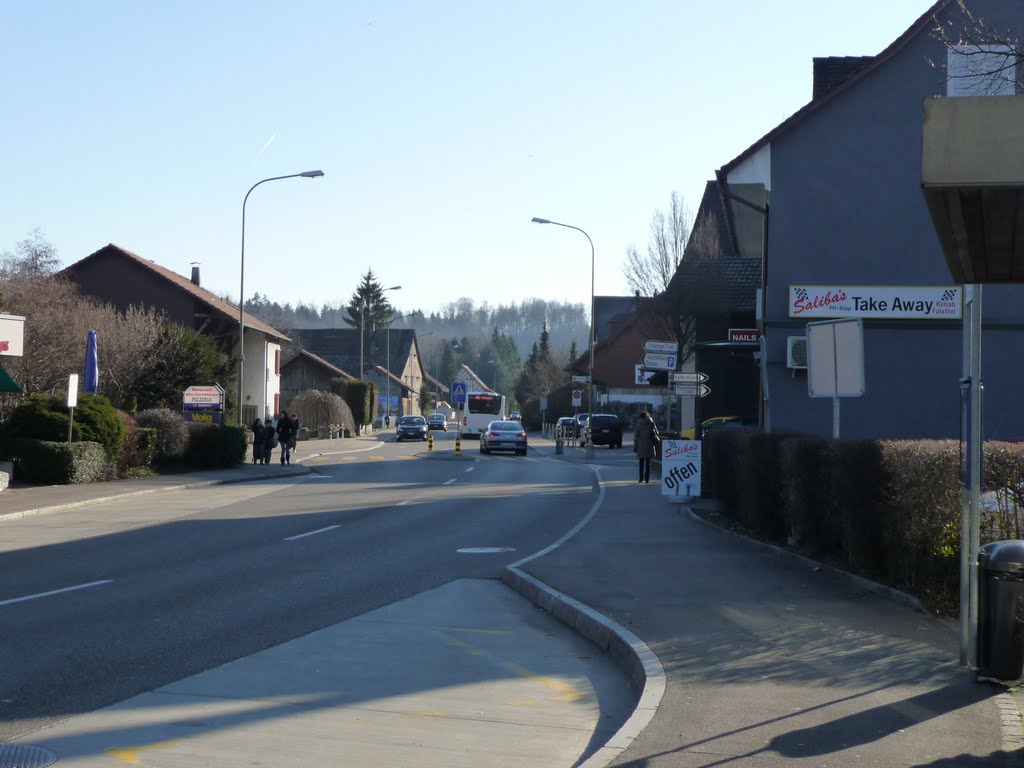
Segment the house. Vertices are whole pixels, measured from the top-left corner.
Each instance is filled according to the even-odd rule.
[[[199,265],[192,265],[191,279],[114,244],[109,244],[58,273],[77,285],[81,292],[124,310],[135,305],[155,309],[166,314],[171,320],[212,338],[222,353],[237,357],[240,325],[239,308],[200,286]],[[280,367],[281,345],[289,337],[247,313],[243,313],[241,321],[244,325],[244,365],[243,369],[241,423],[248,424],[257,418],[280,412]],[[226,387],[229,403],[236,402],[239,390],[236,382],[234,387]],[[218,382],[195,382],[208,385]]]
[[[338,379],[349,381],[358,380],[353,376],[307,350],[302,350],[281,365],[281,399],[283,410],[290,410],[290,403],[297,395],[308,390],[331,391],[331,383]]]
[[[369,331],[364,335],[356,328],[336,329],[303,329],[294,331],[302,348],[333,365],[357,376],[362,364],[365,379],[379,386],[382,411],[390,401],[390,411],[392,415],[420,414],[419,393],[426,379],[425,368],[421,360],[415,331],[411,329],[396,329]]]
[[[815,87],[812,101],[719,169],[717,176],[727,207],[729,234],[738,253],[763,258],[765,355],[764,366],[765,421],[774,429],[826,435],[832,432],[832,401],[809,397],[804,338],[808,322],[846,317],[860,317],[864,326],[865,395],[841,401],[841,436],[947,438],[960,434],[959,387],[962,365],[962,287],[953,280],[922,192],[922,103],[931,96],[958,97],[965,93],[967,63],[984,51],[948,47],[933,32],[939,24],[955,31],[967,22],[955,0],[939,0],[881,53],[868,58],[815,60]],[[1024,375],[1024,358],[1018,353],[1024,337],[1024,289],[1014,284],[986,287],[984,320],[986,438],[1024,438],[1024,412],[1019,407],[1019,383]],[[1020,31],[1019,7],[997,0],[973,0],[971,10],[994,27]],[[996,93],[1015,93],[1015,82],[1002,81]]]

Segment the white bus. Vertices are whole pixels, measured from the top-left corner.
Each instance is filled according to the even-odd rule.
[[[463,409],[461,434],[467,437],[474,436],[478,438],[491,421],[505,419],[506,400],[504,396],[493,392],[467,392]]]

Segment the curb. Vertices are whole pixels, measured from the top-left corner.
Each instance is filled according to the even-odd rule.
[[[273,474],[268,473],[243,477],[198,481],[149,489],[112,494],[97,498],[8,513],[0,514],[0,521],[20,519],[54,513],[124,499],[181,490],[281,478],[302,476],[314,473],[312,469],[297,464],[297,469]]]
[[[583,762],[577,764],[577,768],[604,768],[623,753],[641,733],[654,717],[665,692],[667,677],[657,655],[635,634],[578,601],[554,589],[511,564],[504,570],[501,578],[502,582],[608,654],[616,665],[626,672],[634,688],[640,695],[632,714],[614,735]]]

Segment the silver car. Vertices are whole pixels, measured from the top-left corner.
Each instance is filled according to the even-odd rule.
[[[518,455],[527,455],[528,448],[527,435],[521,423],[517,421],[500,420],[490,422],[487,427],[480,435],[480,452],[485,455],[498,450],[513,451]]]

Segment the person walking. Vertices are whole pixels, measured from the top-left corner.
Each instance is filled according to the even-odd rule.
[[[265,424],[265,435],[263,457],[263,464],[269,464],[272,454],[273,449],[277,444],[277,433],[271,417],[269,415]]]
[[[257,418],[252,425],[253,439],[253,464],[263,463],[262,462],[266,437],[266,429],[260,418]]]
[[[282,411],[280,419],[278,420],[277,429],[278,441],[281,448],[281,465],[290,464],[290,458],[292,446],[293,433],[292,428],[292,422],[286,411]]]
[[[650,412],[644,411],[639,418],[635,429],[633,447],[639,461],[639,483],[649,483],[651,459],[657,455],[657,451],[661,438]]]

